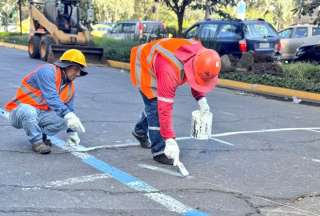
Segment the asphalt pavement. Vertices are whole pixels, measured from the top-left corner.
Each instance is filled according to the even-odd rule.
[[[175,101],[174,124],[181,153],[181,158],[191,175],[187,178],[182,178],[175,167],[161,165],[152,160],[150,151],[139,147],[131,135],[131,131],[143,108],[142,100],[136,89],[132,88],[127,71],[100,66],[90,66],[88,76],[76,80],[76,112],[86,126],[86,133],[81,135],[81,145],[84,150],[91,147],[104,146],[98,149],[85,152],[71,152],[57,142],[50,155],[40,155],[33,153],[23,131],[15,129],[4,119],[0,119],[0,215],[34,216],[39,215],[66,215],[70,216],[87,215],[135,215],[143,216],[196,215],[235,216],[271,216],[320,215],[320,107],[272,99],[237,91],[219,88],[208,94],[207,98],[214,116],[212,139],[207,141],[190,139],[191,112],[197,108],[197,104],[192,97],[188,86],[179,87]],[[13,96],[24,75],[43,62],[29,58],[26,52],[13,49],[0,48],[0,102],[2,106]],[[62,132],[56,136],[62,141],[67,136]]]

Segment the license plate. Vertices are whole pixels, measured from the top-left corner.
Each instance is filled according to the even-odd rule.
[[[260,43],[259,46],[259,48],[270,48],[270,44],[268,43]]]

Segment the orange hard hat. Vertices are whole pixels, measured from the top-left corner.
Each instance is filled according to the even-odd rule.
[[[202,86],[206,86],[210,81],[217,77],[220,71],[221,67],[221,60],[219,55],[216,51],[204,48],[200,50],[199,50],[194,57],[193,62],[194,75],[196,83],[197,83]]]
[[[218,81],[218,76],[220,72],[221,66],[221,60],[219,55],[216,51],[209,49],[203,47],[200,43],[196,43],[196,44],[184,46],[175,53],[177,57],[184,62],[184,69],[187,81],[192,88],[200,92],[206,93],[212,90],[216,85]]]

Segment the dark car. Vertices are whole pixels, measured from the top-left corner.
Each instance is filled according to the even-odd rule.
[[[184,38],[195,38],[200,40],[205,47],[216,50],[221,56],[226,54],[231,55],[237,58],[241,57],[243,53],[250,52],[255,56],[267,56],[273,59],[279,55],[280,45],[280,39],[275,29],[268,23],[263,20],[206,20],[197,23],[188,29],[184,34]]]
[[[297,49],[295,61],[303,61],[320,63],[320,41],[316,42],[318,43],[306,44],[301,46]]]

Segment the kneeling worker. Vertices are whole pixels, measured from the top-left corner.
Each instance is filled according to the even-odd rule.
[[[154,41],[135,47],[131,50],[130,63],[130,74],[133,85],[139,88],[144,104],[145,108],[140,120],[136,125],[132,134],[140,143],[143,148],[151,148],[154,160],[160,163],[171,165],[176,165],[179,160],[179,148],[175,139],[176,136],[172,124],[172,113],[175,95],[177,87],[187,82],[191,87],[191,91],[193,96],[198,102],[202,114],[208,112],[210,108],[204,95],[213,89],[217,83],[221,65],[221,61],[219,55],[214,51],[203,47],[199,41],[173,38],[169,39],[166,38]],[[151,145],[149,142],[150,137]]]
[[[78,77],[88,75],[84,68],[87,66],[85,57],[81,51],[74,49],[70,49],[63,53],[59,60],[52,64],[43,64],[27,75],[23,79],[21,85],[18,89],[14,98],[5,105],[5,109],[9,112],[9,120],[14,128],[20,129],[23,128],[31,143],[33,151],[42,154],[47,154],[51,152],[51,142],[47,139],[47,135],[51,136],[57,134],[59,131],[66,130],[69,136],[66,143],[76,145],[81,142],[77,132],[85,132],[85,129],[80,120],[75,114],[73,106],[75,90],[73,81]]]

